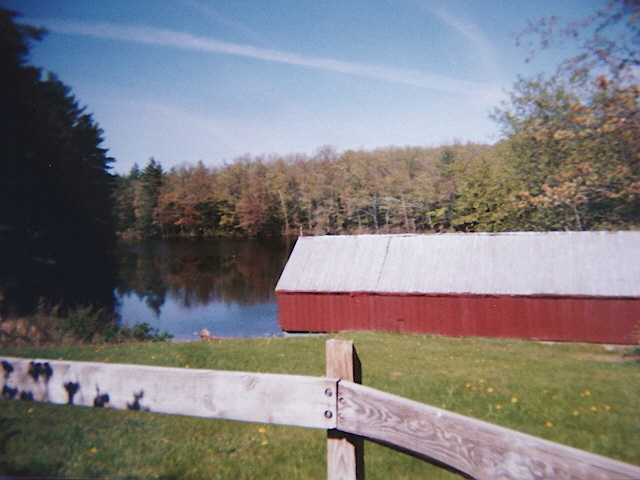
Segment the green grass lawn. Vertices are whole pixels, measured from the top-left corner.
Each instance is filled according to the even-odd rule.
[[[324,376],[324,344],[328,338],[353,339],[363,366],[363,384],[388,392],[640,466],[640,362],[622,360],[629,347],[609,351],[602,346],[570,343],[550,344],[529,341],[494,339],[466,339],[384,333],[345,333],[340,335],[297,337],[281,339],[244,339],[191,343],[160,343],[9,349],[0,350],[1,355],[181,367]],[[0,475],[99,478],[218,478],[222,479],[267,478],[326,478],[325,431],[127,411],[95,409],[1,400],[0,405]],[[443,479],[459,477],[407,455],[367,442],[365,449],[367,479]]]

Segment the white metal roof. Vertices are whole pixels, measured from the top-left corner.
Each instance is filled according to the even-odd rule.
[[[617,232],[545,232],[424,234],[412,235],[368,235],[300,237],[276,286],[277,291],[334,292],[449,293],[528,295],[568,295],[640,297],[640,231]]]

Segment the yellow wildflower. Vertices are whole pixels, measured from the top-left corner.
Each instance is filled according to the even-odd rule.
[[[544,424],[548,427],[553,427],[553,423],[549,421],[548,421]]]
[[[575,410],[572,412],[574,416],[578,416],[579,415],[579,411],[577,410]]]
[[[266,433],[266,428],[262,427],[260,427],[258,431],[260,432],[258,433]]]
[[[491,387],[488,387],[487,390],[488,393],[491,393],[495,390]]]
[[[516,397],[512,397],[511,399],[511,403],[515,403],[514,404],[518,402],[518,399]]]

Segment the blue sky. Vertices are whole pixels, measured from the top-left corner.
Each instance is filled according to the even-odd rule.
[[[89,0],[0,0],[0,5],[23,13],[22,22],[45,26],[50,33],[32,49],[32,63],[60,76],[104,131],[104,146],[116,160],[112,171],[126,174],[135,162],[143,167],[152,156],[167,169],[182,163],[220,165],[245,154],[258,155],[301,153],[312,155],[321,147],[329,144],[339,151],[390,146],[436,146],[457,140],[493,143],[499,139],[499,126],[487,117],[519,76],[552,71],[559,61],[573,53],[568,47],[549,50],[526,64],[527,49],[516,46],[514,36],[532,19],[554,14],[567,19],[581,19],[604,3],[592,0],[527,1],[509,0],[271,0]]]

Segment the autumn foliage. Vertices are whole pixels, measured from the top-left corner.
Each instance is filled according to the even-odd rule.
[[[370,151],[347,151],[339,155],[330,147],[321,148],[312,158],[300,155],[261,157],[243,157],[230,164],[219,167],[207,167],[201,163],[176,167],[165,173],[160,173],[155,203],[145,203],[146,184],[153,176],[149,173],[159,166],[153,159],[141,173],[136,167],[127,177],[121,177],[117,196],[120,236],[142,237],[158,234],[166,236],[251,236],[293,234],[378,233],[436,231],[450,229],[455,197],[456,169],[465,164],[474,162],[491,151],[490,146],[471,144],[437,148],[392,147]],[[145,218],[152,218],[152,224],[145,223]]]

